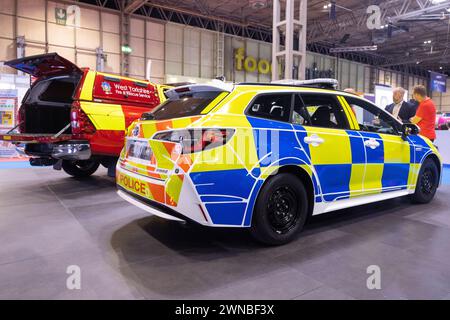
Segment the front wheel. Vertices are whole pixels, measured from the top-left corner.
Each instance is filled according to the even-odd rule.
[[[262,189],[255,204],[250,232],[254,238],[261,242],[271,245],[280,245],[291,241],[303,227],[307,218],[308,208],[308,199],[306,190],[303,184],[296,176],[286,173],[281,173],[269,179]]]
[[[423,203],[421,204],[429,203],[433,198],[437,190],[439,182],[439,173],[438,168],[435,162],[431,159],[427,158],[423,163],[419,173],[415,193],[411,195],[412,201],[416,203]]]
[[[75,161],[63,160],[62,167],[63,170],[68,174],[74,177],[81,178],[87,177],[93,175],[91,174],[95,173],[98,168],[100,164],[98,161],[92,160],[81,160]]]

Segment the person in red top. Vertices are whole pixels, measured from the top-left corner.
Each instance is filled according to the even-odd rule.
[[[416,115],[410,119],[411,123],[418,125],[420,129],[420,134],[428,138],[433,142],[436,138],[435,128],[436,112],[436,108],[434,102],[427,96],[425,87],[421,85],[416,85],[413,90],[413,98],[420,103],[416,111]]]

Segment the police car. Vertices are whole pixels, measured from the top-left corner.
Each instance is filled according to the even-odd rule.
[[[211,227],[247,227],[257,239],[268,244],[281,244],[291,241],[302,228],[309,216],[402,196],[410,196],[415,203],[427,203],[432,200],[439,185],[442,168],[440,155],[435,147],[427,138],[420,136],[418,128],[412,124],[403,124],[370,102],[355,95],[334,90],[335,80],[312,81],[265,84],[240,83],[235,85],[221,84],[181,86],[167,91],[168,100],[130,126],[116,170],[118,193],[125,200],[153,214],[167,219],[192,222]]]

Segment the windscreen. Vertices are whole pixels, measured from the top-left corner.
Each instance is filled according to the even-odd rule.
[[[184,93],[177,98],[172,98],[166,101],[154,110],[152,113],[154,117],[154,120],[164,120],[176,118],[192,116],[198,115],[222,92],[218,91],[205,91],[201,92],[188,92]]]

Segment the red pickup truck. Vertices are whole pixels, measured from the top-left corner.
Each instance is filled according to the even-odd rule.
[[[165,100],[164,91],[171,87],[157,84],[146,81],[93,71],[87,68],[81,68],[55,53],[49,53],[8,61],[6,65],[31,75],[36,79],[22,101],[18,114],[18,125],[8,133],[0,135],[0,140],[18,144],[25,144],[25,153],[30,156],[30,164],[34,166],[52,166],[58,170],[62,169],[70,175],[77,177],[85,177],[94,173],[101,164],[107,168],[109,176],[114,174],[116,162],[123,145],[126,128],[143,113],[150,111]]]

